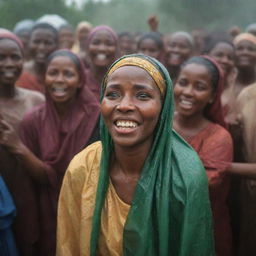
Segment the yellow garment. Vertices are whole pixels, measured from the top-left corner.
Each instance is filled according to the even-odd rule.
[[[73,158],[69,166],[64,179],[59,200],[57,236],[57,256],[90,256],[90,238],[95,201],[97,185],[99,173],[101,150],[101,142],[96,142],[85,149]],[[110,183],[101,218],[101,232],[99,238],[99,256],[118,256],[122,255],[123,228],[129,211],[130,207],[119,198],[111,182]]]

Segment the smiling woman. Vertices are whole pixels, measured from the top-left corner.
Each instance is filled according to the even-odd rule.
[[[86,43],[86,47],[90,61],[90,67],[87,71],[86,76],[86,83],[98,100],[100,100],[100,85],[106,72],[115,59],[119,56],[119,50],[118,39],[117,34],[110,27],[106,26],[98,26],[93,29],[88,36]]]
[[[37,255],[55,255],[56,224],[57,204],[58,196],[63,177],[68,164],[72,157],[86,146],[93,142],[99,138],[97,125],[99,116],[99,106],[96,99],[85,85],[85,77],[83,64],[76,55],[67,50],[60,50],[51,54],[46,61],[46,71],[45,75],[46,91],[46,103],[37,108],[25,116],[20,126],[21,141],[17,136],[12,129],[8,125],[4,123],[8,140],[6,144],[15,155],[18,156],[23,165],[26,167],[26,171],[33,180],[39,194],[39,213],[40,237],[38,243],[38,247],[35,251]]]
[[[134,255],[138,256],[147,255],[151,256],[158,255],[164,256],[171,255],[214,255],[210,208],[208,194],[206,175],[196,154],[174,131],[170,130],[173,114],[173,100],[171,80],[166,69],[155,59],[142,55],[129,55],[123,57],[115,62],[108,71],[102,85],[101,111],[103,118],[101,125],[101,142],[96,142],[81,152],[72,160],[66,173],[60,195],[58,213],[57,256],[86,255]]]
[[[229,212],[226,201],[228,196],[230,184],[230,177],[227,171],[232,161],[233,146],[231,137],[225,125],[220,98],[223,84],[223,76],[221,70],[213,59],[203,56],[190,58],[183,66],[176,82],[174,92],[176,104],[176,111],[174,121],[174,128],[197,152],[204,165],[208,179],[211,204],[213,213],[216,255],[225,256],[232,255],[232,239]]]

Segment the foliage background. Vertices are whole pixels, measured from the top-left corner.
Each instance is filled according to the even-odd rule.
[[[23,19],[27,18],[35,20],[44,14],[58,14],[67,20],[74,26],[81,20],[88,20],[94,25],[106,24],[111,26],[118,31],[130,30],[131,31],[143,31],[148,30],[147,21],[148,16],[156,13],[160,20],[160,32],[171,32],[179,30],[191,30],[197,28],[202,28],[210,30],[225,30],[233,25],[237,25],[243,29],[247,25],[256,21],[256,0],[112,0],[105,2],[90,0],[86,0],[83,6],[79,8],[74,4],[67,6],[64,0],[0,0],[0,27],[13,29],[15,23]]]

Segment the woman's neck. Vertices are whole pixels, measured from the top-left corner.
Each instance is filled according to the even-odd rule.
[[[151,143],[146,143],[148,144],[143,144],[139,146],[136,146],[136,148],[125,148],[115,145],[115,150],[113,160],[113,165],[115,165],[116,166],[115,170],[117,170],[122,173],[126,176],[135,176],[139,177],[141,175],[144,164],[147,157],[149,153],[151,147]]]
[[[197,134],[209,124],[209,120],[208,120],[201,114],[196,115],[192,116],[186,116],[180,115],[177,111],[174,116],[174,123],[173,125],[175,130],[185,139],[189,139]]]
[[[237,81],[238,83],[244,85],[248,85],[254,83],[256,79],[256,73],[254,68],[249,68],[251,69],[246,68],[248,69],[240,69],[238,70]]]
[[[58,104],[54,103],[55,108],[57,113],[61,120],[67,113],[68,113],[74,100],[71,101],[66,103]]]
[[[9,99],[14,98],[17,92],[16,93],[16,89],[15,85],[0,85],[0,98],[5,99]]]

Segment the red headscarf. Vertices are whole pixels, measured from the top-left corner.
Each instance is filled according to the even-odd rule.
[[[206,117],[210,120],[220,125],[225,128],[227,128],[227,124],[225,123],[224,118],[223,110],[221,102],[221,96],[224,86],[224,75],[222,70],[217,62],[212,58],[208,56],[204,55],[203,56],[199,56],[206,59],[212,63],[217,69],[219,74],[219,78],[218,82],[217,87],[215,90],[215,97],[213,103],[207,106],[205,113]]]
[[[56,185],[56,181],[60,185],[67,167],[73,156],[83,149],[87,144],[98,122],[100,110],[98,101],[85,84],[85,75],[83,63],[81,61],[75,54],[68,50],[59,50],[52,53],[48,58],[50,64],[52,59],[59,56],[64,56],[77,59],[80,63],[80,67],[77,66],[82,85],[73,104],[64,118],[61,119],[57,113],[54,103],[48,93],[46,93],[46,103],[26,116],[23,123],[22,129],[25,133],[22,134],[25,143],[34,153],[39,150],[35,147],[40,147],[40,152],[38,157],[49,166],[55,170],[54,172],[47,172],[50,181],[52,185]],[[37,130],[36,137],[31,136],[34,130]]]
[[[23,49],[24,49],[23,45],[21,41],[16,35],[9,31],[5,29],[0,28],[0,39],[9,39],[17,43],[17,44],[21,50],[23,54]]]

